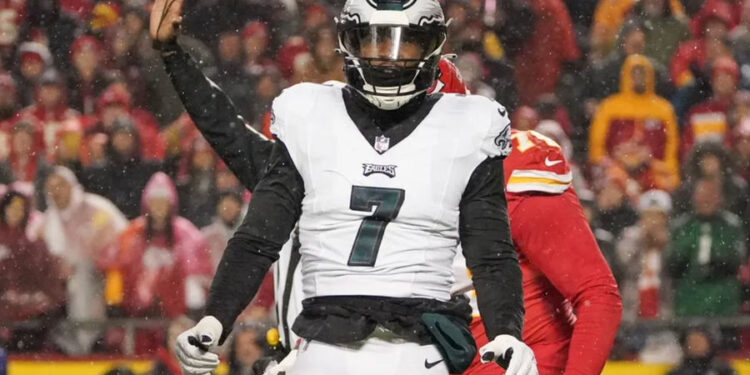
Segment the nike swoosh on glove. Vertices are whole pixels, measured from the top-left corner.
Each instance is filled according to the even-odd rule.
[[[288,371],[292,367],[296,361],[298,350],[293,348],[287,355],[280,363],[276,364],[269,364],[265,371],[262,375],[279,375],[280,373]]]
[[[538,375],[537,365],[533,351],[524,343],[512,336],[508,335],[500,335],[484,346],[479,350],[482,363],[496,362],[502,367],[506,369],[505,375]]]
[[[223,329],[221,324],[214,316],[206,316],[199,321],[194,327],[180,334],[177,339],[176,348],[175,352],[181,367],[183,375],[207,375],[217,367],[220,363],[218,355],[208,350],[217,345],[219,339]]]

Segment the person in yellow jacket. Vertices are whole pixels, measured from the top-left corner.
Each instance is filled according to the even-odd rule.
[[[611,160],[623,166],[644,190],[657,188],[670,191],[675,189],[679,183],[678,149],[679,137],[674,110],[668,101],[654,93],[654,70],[647,57],[638,54],[627,57],[621,70],[620,92],[606,98],[600,105],[594,117],[590,130],[589,161],[595,165]]]

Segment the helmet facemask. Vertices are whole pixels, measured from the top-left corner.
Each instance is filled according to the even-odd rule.
[[[344,69],[348,83],[356,89],[371,103],[384,110],[396,110],[415,97],[427,91],[432,85],[435,78],[441,50],[446,38],[445,26],[441,25],[434,26],[350,24],[339,22],[339,42],[341,51],[344,55]]]

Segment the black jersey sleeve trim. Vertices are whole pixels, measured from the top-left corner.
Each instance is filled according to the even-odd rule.
[[[200,132],[245,187],[251,192],[260,179],[272,148],[273,143],[248,125],[227,95],[201,71],[197,62],[176,42],[163,45],[162,56],[166,70],[179,97],[188,113]]]
[[[508,334],[520,339],[524,313],[522,287],[522,277],[517,254],[512,243],[504,185],[503,162],[501,158],[488,158],[475,169],[464,192],[460,205],[460,219],[459,230],[462,247],[477,295],[478,307],[481,312],[487,335],[490,340],[501,334]]]
[[[220,341],[220,345],[226,339],[237,317],[255,295],[272,263],[278,259],[278,254],[283,245],[288,239],[301,213],[301,203],[304,196],[304,183],[293,163],[286,147],[282,142],[277,142],[274,146],[269,162],[268,171],[258,184],[243,222],[228,243],[211,286],[205,314],[214,316],[221,322],[224,329]]]

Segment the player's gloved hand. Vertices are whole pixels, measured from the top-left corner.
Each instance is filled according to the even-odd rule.
[[[214,316],[206,316],[199,321],[194,327],[182,333],[178,336],[175,351],[182,370],[183,375],[204,375],[208,374],[216,368],[220,363],[218,355],[209,351],[210,348],[217,345],[223,329],[221,324]]]
[[[281,362],[277,364],[273,362],[269,364],[265,371],[262,375],[278,375],[289,370],[295,363],[298,351],[297,349],[292,349],[289,353]]]
[[[499,335],[493,340],[479,349],[481,362],[486,363],[493,361],[497,363],[506,370],[505,375],[538,375],[537,365],[533,351],[524,343],[512,336],[508,335]]]

